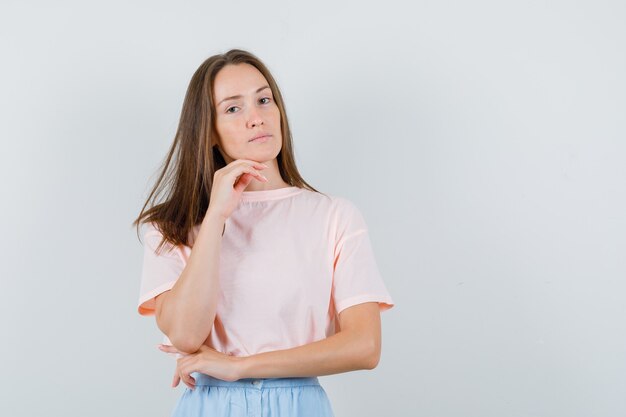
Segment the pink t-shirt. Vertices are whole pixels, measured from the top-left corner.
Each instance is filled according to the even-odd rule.
[[[244,191],[239,204],[227,220],[221,246],[219,271],[220,289],[215,321],[207,344],[218,351],[235,356],[247,356],[263,352],[291,348],[318,341],[334,334],[336,315],[348,307],[365,302],[378,301],[381,312],[392,308],[394,303],[379,273],[364,218],[358,208],[346,198],[322,194],[293,186],[274,190]],[[144,236],[144,255],[138,309],[139,314],[146,316],[154,315],[154,297],[172,287],[183,270],[192,250],[187,246],[173,247],[167,243],[158,256],[155,251],[162,234],[151,224],[147,224]],[[172,344],[165,335],[163,343]]]

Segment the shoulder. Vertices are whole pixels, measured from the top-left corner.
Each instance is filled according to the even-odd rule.
[[[323,204],[333,211],[343,212],[358,211],[358,208],[354,202],[346,197],[334,194],[323,192],[317,192],[306,189],[304,189],[300,196],[302,200],[319,204]]]
[[[144,224],[143,234],[144,236],[156,234],[161,236],[161,233],[156,223],[152,222],[148,222]]]
[[[357,204],[351,199],[347,197],[338,195],[331,195],[331,205],[333,213],[337,216],[338,220],[349,221],[356,217],[361,218],[362,214]]]
[[[158,225],[154,222],[148,222],[144,224],[143,235],[143,241],[145,247],[160,255],[164,253],[171,253],[179,251],[180,248],[166,240]]]
[[[322,194],[307,190],[308,195],[302,196],[316,202],[316,208],[325,213],[324,216],[327,220],[329,225],[329,229],[336,242],[349,237],[354,236],[367,231],[368,229],[365,218],[357,204],[350,198],[340,195],[326,193]]]
[[[307,206],[311,210],[303,210],[312,213],[321,214],[329,220],[331,224],[337,228],[346,227],[348,222],[355,221],[362,222],[363,217],[361,211],[355,202],[349,198],[344,196],[324,192],[322,193],[306,189],[298,196],[300,202]]]

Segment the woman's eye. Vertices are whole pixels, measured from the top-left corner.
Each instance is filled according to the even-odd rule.
[[[227,114],[228,113],[234,113],[230,110],[232,109],[239,108],[236,106],[232,106],[226,109]],[[265,100],[269,100],[266,102],[261,104],[268,104],[271,99],[270,97],[265,97],[258,100],[261,100],[259,101]]]

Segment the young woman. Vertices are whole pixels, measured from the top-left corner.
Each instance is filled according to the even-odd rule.
[[[281,92],[266,66],[254,54],[238,49],[208,58],[194,73],[187,91],[175,140],[165,161],[161,175],[133,225],[145,224],[143,265],[138,310],[140,315],[153,316],[165,337],[160,349],[178,358],[172,386],[182,381],[187,386],[173,412],[172,416],[334,416],[330,403],[316,376],[376,368],[381,350],[380,312],[395,306],[378,270],[363,215],[349,199],[320,193],[304,181],[296,167],[289,124]],[[166,189],[167,195],[157,204],[156,196]]]

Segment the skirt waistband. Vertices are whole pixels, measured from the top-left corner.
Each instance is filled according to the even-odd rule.
[[[227,381],[216,378],[209,375],[197,372],[192,372],[191,375],[196,381],[196,386],[211,386],[234,387],[256,388],[285,387],[291,387],[315,385],[320,385],[318,377],[300,377],[278,378],[245,378],[234,381]]]

